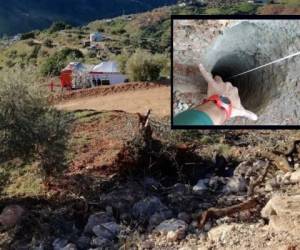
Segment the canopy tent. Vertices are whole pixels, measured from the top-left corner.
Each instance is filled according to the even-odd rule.
[[[117,63],[113,61],[109,61],[105,62],[102,62],[94,67],[91,72],[92,73],[120,73]]]
[[[76,82],[81,81],[81,78],[85,78],[88,73],[90,67],[79,62],[71,62],[61,71],[60,78],[62,87],[71,88],[76,88],[76,86],[72,86],[72,85],[76,85]]]
[[[94,67],[91,71],[90,74],[93,80],[100,81],[98,80],[106,82],[106,84],[112,84],[123,83],[127,78],[126,76],[121,73],[116,62],[112,61],[108,61],[106,62],[102,62]]]
[[[113,61],[108,61],[106,62],[102,62],[96,66],[92,65],[86,65],[79,62],[72,62],[67,65],[61,72],[60,77],[62,87],[72,89],[95,86],[104,85],[108,85],[122,83],[128,78],[119,71],[117,63]]]
[[[61,71],[64,72],[76,72],[80,73],[81,72],[85,72],[87,69],[85,65],[79,62],[71,62]]]

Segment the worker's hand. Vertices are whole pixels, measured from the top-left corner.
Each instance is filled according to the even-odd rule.
[[[208,83],[208,89],[207,96],[209,97],[213,95],[220,95],[226,97],[231,101],[232,105],[232,112],[230,117],[245,117],[254,121],[258,119],[257,115],[252,112],[247,110],[242,106],[238,91],[239,90],[235,87],[229,82],[224,82],[220,76],[216,76],[213,78],[211,74],[208,72],[206,70],[202,64],[199,64],[199,69],[201,73],[204,78]]]

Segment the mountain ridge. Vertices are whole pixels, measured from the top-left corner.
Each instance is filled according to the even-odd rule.
[[[112,0],[108,1],[102,0],[54,0],[50,1],[46,0],[12,0],[8,1],[4,0],[0,0],[0,35],[6,34],[10,35],[27,32],[36,29],[42,29],[48,27],[53,21],[64,21],[72,25],[82,25],[96,19],[110,18],[125,14],[131,14],[146,11],[161,6],[175,4],[178,0],[149,0],[145,1],[135,0]]]

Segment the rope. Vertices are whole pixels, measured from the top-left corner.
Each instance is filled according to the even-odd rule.
[[[296,52],[296,53],[289,55],[279,59],[275,60],[271,62],[257,67],[247,71],[234,75],[227,79],[231,79],[248,73],[259,69],[270,65],[273,64],[280,62],[287,59],[291,58],[295,56],[300,55],[300,52]]]

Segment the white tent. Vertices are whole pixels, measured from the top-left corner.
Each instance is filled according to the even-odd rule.
[[[71,62],[61,71],[71,71],[75,73],[78,73],[85,72],[87,69],[84,64],[83,64],[79,62]]]
[[[115,84],[122,83],[128,78],[120,72],[118,66],[116,62],[112,61],[106,61],[108,62],[103,62],[97,65],[91,70],[90,74],[92,78],[93,79],[97,80],[99,79],[106,82],[106,84]]]

